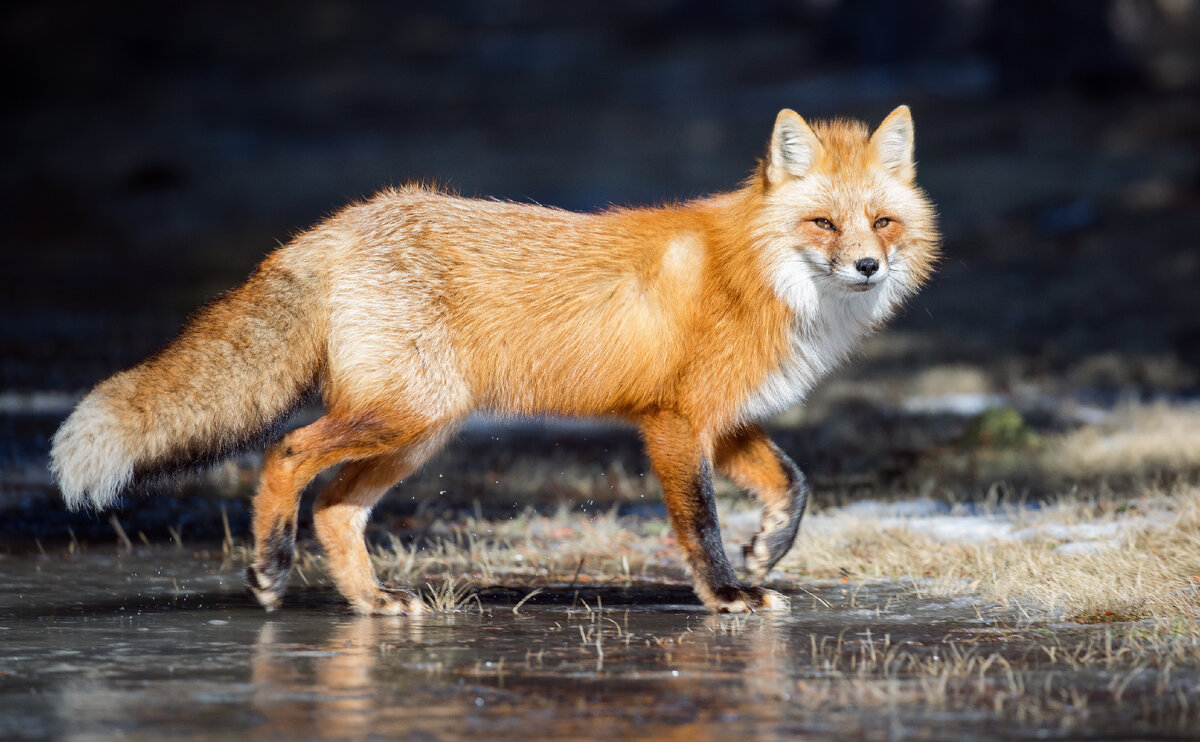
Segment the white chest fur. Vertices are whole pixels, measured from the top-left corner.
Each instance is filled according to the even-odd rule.
[[[891,316],[907,291],[903,268],[894,264],[889,279],[870,291],[856,292],[836,284],[798,254],[794,253],[777,262],[773,275],[773,288],[792,311],[793,317],[789,346],[775,367],[740,406],[740,418],[746,421],[757,421],[774,415],[800,402],[819,380],[843,362],[867,335]]]

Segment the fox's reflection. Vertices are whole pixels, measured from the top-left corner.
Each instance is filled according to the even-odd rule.
[[[481,627],[470,621],[448,633],[453,617],[353,617],[331,626],[327,637],[313,642],[310,634],[294,635],[286,621],[269,621],[261,627],[252,656],[253,707],[260,719],[261,736],[349,738],[405,733],[474,733],[503,719],[515,723],[530,709],[536,709],[544,731],[571,739],[596,725],[611,726],[623,739],[726,739],[721,720],[753,703],[756,719],[768,725],[783,718],[788,689],[794,689],[795,656],[786,617],[707,617],[698,624],[652,615],[641,625],[616,627],[616,621],[558,614],[538,620],[513,619],[510,625],[498,612]],[[662,679],[649,684],[636,679],[646,671]]]
[[[382,647],[398,643],[414,643],[420,640],[423,623],[420,617],[395,618],[355,617],[334,626],[327,640],[317,646],[288,642],[286,623],[269,621],[260,630],[253,654],[251,675],[254,688],[254,707],[262,714],[265,733],[282,736],[360,737],[369,734],[375,727],[378,710],[379,689],[374,678]],[[389,696],[405,679],[401,676],[388,679]]]

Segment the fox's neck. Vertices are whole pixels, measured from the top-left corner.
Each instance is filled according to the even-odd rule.
[[[739,270],[758,277],[759,290],[746,298],[754,304],[747,309],[761,318],[759,339],[741,338],[748,352],[758,354],[762,373],[751,380],[737,417],[749,421],[771,416],[803,400],[819,380],[846,360],[870,332],[889,318],[900,301],[897,287],[886,284],[870,292],[853,293],[842,290],[789,246],[772,242],[774,235],[759,229],[758,196],[752,185],[742,190],[715,196],[697,204],[701,212],[712,215],[715,261],[724,270]]]

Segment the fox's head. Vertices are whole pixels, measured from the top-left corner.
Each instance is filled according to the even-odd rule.
[[[841,120],[809,124],[797,113],[787,108],[778,114],[765,158],[756,177],[760,195],[759,244],[767,248],[769,268],[777,294],[798,312],[812,311],[825,298],[838,297],[866,305],[870,315],[882,320],[901,300],[915,291],[928,276],[937,255],[939,239],[933,207],[914,181],[914,128],[909,108],[900,105],[871,133],[862,123]]]

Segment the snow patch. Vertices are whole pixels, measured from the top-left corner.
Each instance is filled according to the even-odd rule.
[[[902,402],[901,407],[905,412],[916,414],[952,414],[966,417],[978,415],[991,408],[1008,406],[1013,402],[1007,395],[982,393],[957,393],[951,394],[910,397]]]
[[[1012,540],[1012,524],[1006,516],[965,515],[948,515],[905,519],[893,518],[886,518],[881,521],[883,525],[895,527],[905,527],[912,531],[925,534],[938,541],[946,542],[965,541],[977,542],[992,540]]]
[[[965,506],[952,506],[927,498],[891,502],[863,500],[811,516],[804,527],[832,534],[862,526],[864,521],[883,529],[903,529],[945,543],[977,543],[1046,540],[1060,542],[1054,550],[1066,554],[1082,554],[1120,548],[1125,534],[1138,528],[1167,524],[1165,518],[1148,515],[1126,517],[1118,521],[1070,523],[1057,523],[1040,520],[1031,524],[1028,514],[1033,508],[1023,511],[967,510]]]
[[[840,512],[861,517],[912,517],[927,516],[949,512],[950,508],[948,504],[928,498],[917,498],[908,500],[889,502],[874,500],[862,500],[851,503],[839,509]]]

